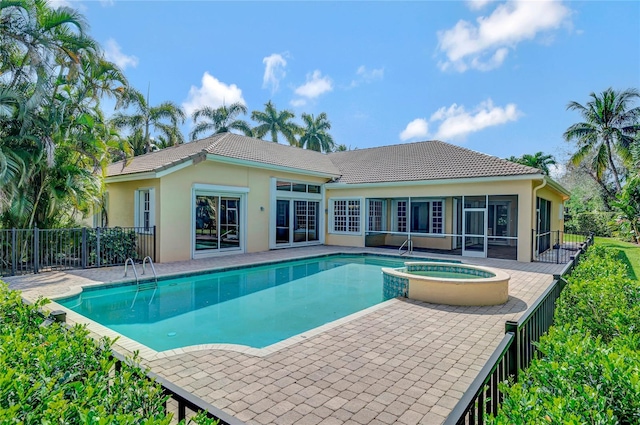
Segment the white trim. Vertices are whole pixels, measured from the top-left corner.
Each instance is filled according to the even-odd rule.
[[[195,259],[242,253],[246,252],[248,233],[247,219],[248,205],[248,198],[249,188],[245,187],[223,186],[219,185],[201,184],[197,183],[192,185],[191,192],[190,236],[191,258]],[[195,232],[196,221],[195,212],[195,201],[197,195],[226,196],[231,195],[239,198],[240,210],[238,214],[238,225],[240,232],[239,249],[221,250],[221,248],[201,251],[196,250],[195,241],[196,243]]]
[[[203,184],[197,183],[192,184],[192,190],[210,192],[214,192],[235,193],[239,194],[250,193],[250,188],[246,187],[226,186],[218,185]]]
[[[152,179],[156,178],[156,173],[152,171],[148,172],[136,173],[131,174],[119,175],[107,177],[104,179],[105,183],[113,183],[131,181]]]
[[[156,210],[155,193],[155,187],[141,187],[134,190],[134,227],[139,228],[144,227],[144,223],[141,214],[141,197],[145,192],[149,192],[149,231],[137,232],[140,233],[151,233],[152,229],[155,225],[155,215]]]
[[[362,227],[365,226],[363,210],[365,197],[333,197],[329,199],[329,214],[328,233],[338,235],[347,235],[352,236],[365,235],[366,233]],[[335,231],[334,227],[335,225],[335,218],[334,214],[335,206],[335,201],[347,201],[347,208],[348,206],[348,201],[359,201],[359,219],[360,223],[358,232],[340,231]],[[347,219],[346,224],[346,228],[349,229],[348,208],[346,214]]]
[[[299,168],[282,166],[247,160],[233,158],[212,154],[207,154],[207,160],[210,161],[244,166],[254,168],[258,168],[268,170],[286,172],[295,174],[299,174],[318,177],[333,178],[340,177],[340,174],[326,173],[307,170]]]
[[[355,183],[351,184],[347,183],[326,183],[325,186],[329,189],[346,189],[359,188],[392,187],[431,185],[470,183],[492,182],[499,181],[511,181],[520,180],[524,181],[531,180],[540,180],[544,178],[541,174],[534,174],[530,175],[503,176],[489,177],[462,178],[456,179],[442,179],[424,180],[408,181],[388,182],[366,183]]]

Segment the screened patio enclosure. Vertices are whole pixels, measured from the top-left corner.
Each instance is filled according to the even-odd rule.
[[[388,198],[370,198],[365,200],[366,212],[366,227],[365,246],[382,247],[430,252],[436,252],[474,257],[517,259],[518,229],[518,195],[482,195],[480,196],[420,197]]]

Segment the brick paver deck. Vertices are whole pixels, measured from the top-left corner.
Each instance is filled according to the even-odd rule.
[[[327,327],[260,355],[220,349],[176,350],[169,353],[156,353],[151,350],[144,351],[144,361],[153,371],[248,424],[417,424],[439,424],[445,419],[496,347],[504,333],[504,321],[518,318],[552,281],[552,274],[560,272],[562,265],[517,262],[504,260],[461,258],[466,263],[501,268],[511,275],[509,300],[505,305],[489,307],[452,307],[401,299],[392,300],[379,307],[340,321],[338,325]],[[78,285],[122,280],[122,267],[43,274],[6,279],[12,288],[21,289],[26,298],[61,295]],[[371,249],[355,249],[320,246],[155,265],[160,275],[340,252],[367,252],[391,254],[395,251]],[[116,348],[127,351],[137,348],[124,337]],[[93,326],[92,331],[109,334],[106,328]],[[452,258],[433,254],[421,254],[428,257]],[[80,319],[70,314],[71,321]]]

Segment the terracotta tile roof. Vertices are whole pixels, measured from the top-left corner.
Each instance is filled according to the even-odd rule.
[[[247,161],[335,176],[339,176],[340,172],[331,161],[328,156],[317,152],[274,143],[231,133],[221,133],[208,138],[160,150],[133,158],[127,166],[123,168],[123,161],[109,165],[106,176],[111,177],[154,171],[158,172],[181,163],[204,153],[211,154],[232,159]]]
[[[274,143],[231,133],[222,133],[211,137],[135,157],[123,168],[123,162],[111,164],[107,170],[107,176],[114,177],[154,171],[158,172],[179,164],[203,154],[211,154],[226,158],[323,174],[337,177],[336,182],[351,184],[465,178],[540,174],[539,170],[457,146],[438,141],[431,141],[393,145],[327,154]]]
[[[482,177],[526,175],[541,174],[538,169],[518,164],[496,157],[484,154],[454,145],[438,141],[426,141],[332,153],[328,155],[335,165],[339,168],[341,176],[337,182],[350,184],[407,181],[455,179]]]

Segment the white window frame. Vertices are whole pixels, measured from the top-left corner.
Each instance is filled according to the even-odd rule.
[[[392,203],[392,231],[399,233],[409,233],[419,235],[425,235],[431,237],[445,237],[446,219],[446,213],[445,209],[446,203],[444,198],[415,198],[408,198],[394,199]],[[411,204],[415,202],[424,202],[428,203],[429,216],[428,229],[427,233],[411,232]],[[406,229],[403,231],[398,230],[398,202],[406,202]],[[441,230],[438,232],[434,232],[434,202],[440,202],[442,207],[441,210]]]
[[[152,187],[148,188],[139,188],[135,190],[134,205],[134,226],[136,229],[137,233],[152,233],[155,225],[156,206],[155,197],[155,188]],[[148,228],[141,230],[139,228],[145,227],[144,220],[144,213],[147,211],[143,211],[145,203],[144,197],[147,192],[149,195],[149,223]]]
[[[191,187],[191,215],[190,234],[191,258],[195,259],[227,255],[242,253],[246,252],[248,237],[247,215],[248,207],[248,195],[251,190],[247,187],[242,187],[215,185],[196,183]],[[222,249],[216,249],[197,251],[195,248],[196,238],[195,240],[196,213],[195,202],[198,195],[210,196],[235,197],[240,198],[240,210],[238,213],[238,223],[240,231],[239,249],[226,250]]]
[[[329,233],[333,234],[352,235],[362,235],[363,229],[363,208],[364,198],[348,197],[342,198],[333,198],[329,199]],[[345,219],[345,231],[337,231],[335,228],[335,221],[336,217],[335,212],[336,202],[346,202]],[[357,202],[359,211],[357,216],[353,215],[349,215],[349,204],[352,202]],[[349,229],[353,224],[357,224],[358,231],[349,231]],[[353,219],[349,218],[353,216]]]
[[[269,249],[281,249],[300,246],[311,245],[320,245],[325,243],[325,213],[325,189],[323,183],[307,181],[278,177],[271,177],[270,187],[269,208]],[[290,234],[290,242],[277,244],[276,241],[277,203],[278,200],[289,200],[289,208],[290,220],[293,220],[293,216],[294,201],[297,200],[315,201],[319,202],[318,207],[318,217],[317,230],[319,237],[317,241],[297,242],[293,242],[293,233]],[[296,184],[303,184],[307,185],[307,192],[282,191],[276,190],[278,181]],[[308,193],[308,185],[320,186],[320,193]]]

